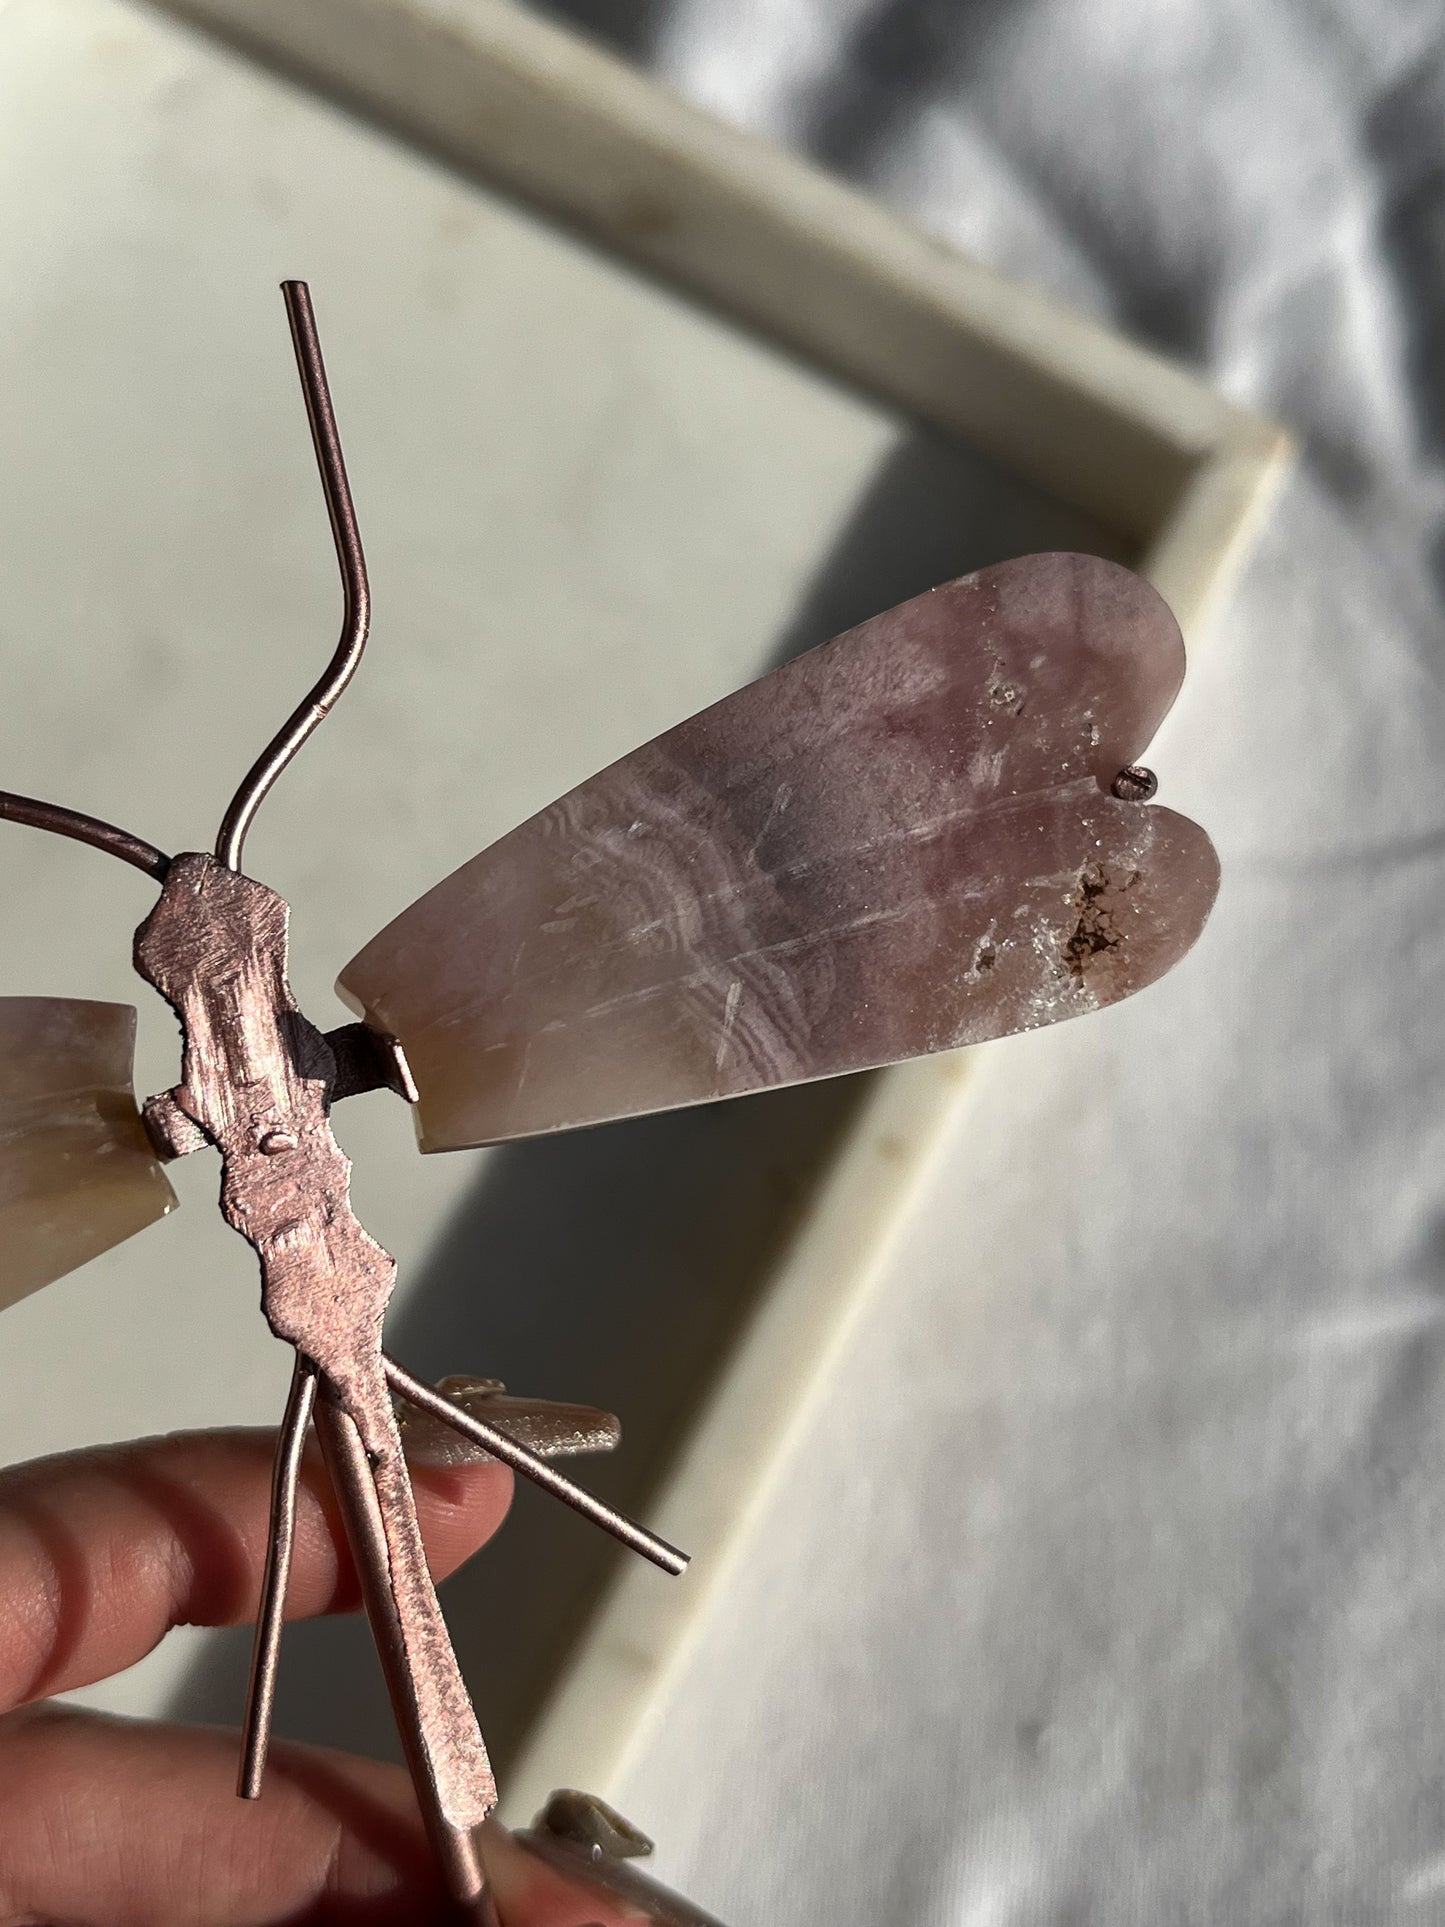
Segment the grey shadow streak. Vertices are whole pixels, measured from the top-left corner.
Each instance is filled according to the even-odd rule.
[[[832,171],[859,182],[870,182],[895,148],[933,104],[967,95],[993,38],[1016,28],[1033,6],[1029,0],[897,0],[864,11],[847,32],[837,37],[830,63],[799,108],[791,139]]]
[[[1117,326],[1171,355],[1202,365],[1210,359],[1219,276],[1216,252],[1201,246],[1183,257],[1150,244],[1151,229],[1138,218],[1144,183],[1121,175],[1118,193],[1100,201],[1080,191],[1066,146],[1061,160],[1034,117],[1058,118],[1056,102],[1018,110],[1017,87],[998,86],[996,56],[1027,32],[1040,0],[883,0],[837,37],[829,65],[799,103],[786,130],[790,141],[830,171],[889,199],[888,174],[899,147],[932,109],[967,117],[1034,201],[1049,214],[1112,295],[1111,318]],[[1012,111],[1000,113],[999,100],[1009,101]]]
[[[672,9],[670,0],[531,0],[529,9],[603,43],[611,52],[642,65],[648,65],[662,29]]]
[[[856,1076],[500,1148],[483,1158],[477,1180],[388,1326],[388,1345],[412,1369],[432,1379],[452,1370],[497,1375],[515,1392],[593,1402],[623,1417],[623,1444],[610,1459],[574,1462],[568,1469],[605,1498],[645,1520],[671,1458],[759,1301],[867,1087]],[[1105,532],[937,436],[907,432],[865,492],[771,655],[778,663],[899,601],[986,562],[1045,547],[1119,553]],[[500,1775],[506,1771],[622,1556],[610,1541],[521,1480],[512,1514],[497,1541],[440,1588],[451,1631]],[[278,1734],[391,1758],[401,1757],[366,1625],[357,1618],[288,1627],[275,1713]],[[170,1714],[184,1721],[235,1724],[244,1698],[251,1633],[220,1633],[175,1695]],[[687,1585],[657,1573],[652,1584]]]
[[[1445,369],[1441,365],[1440,342],[1445,319],[1445,152],[1439,132],[1445,112],[1445,48],[1437,40],[1425,57],[1408,67],[1380,96],[1364,120],[1364,148],[1377,183],[1379,251],[1393,296],[1401,343],[1398,374],[1410,408],[1417,451],[1438,473],[1445,468]],[[1437,590],[1445,596],[1445,530],[1437,530],[1430,553]],[[1357,464],[1335,491],[1346,503],[1363,491],[1368,475]]]

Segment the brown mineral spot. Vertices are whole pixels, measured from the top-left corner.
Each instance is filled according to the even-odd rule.
[[[1064,958],[1069,974],[1080,981],[1086,976],[1096,957],[1114,951],[1125,939],[1115,920],[1114,911],[1117,898],[1139,882],[1140,873],[1135,871],[1117,885],[1098,865],[1090,864],[1082,870],[1074,901],[1079,916],[1076,925],[1064,948]]]
[[[974,959],[974,973],[981,973],[991,970],[997,962],[997,947],[991,942],[986,942],[980,945]]]

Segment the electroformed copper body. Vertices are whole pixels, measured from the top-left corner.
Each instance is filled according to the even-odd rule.
[[[260,1258],[263,1310],[272,1330],[315,1368],[323,1382],[318,1425],[339,1490],[353,1495],[346,1509],[349,1537],[376,1536],[378,1558],[357,1560],[364,1575],[374,1563],[386,1572],[385,1587],[367,1606],[400,1651],[388,1671],[408,1697],[407,1733],[414,1769],[428,1785],[436,1845],[457,1863],[455,1879],[480,1891],[481,1869],[462,1866],[463,1844],[496,1804],[496,1789],[477,1722],[450,1646],[428,1568],[382,1358],[381,1327],[395,1279],[395,1262],[362,1228],[349,1207],[350,1163],[334,1139],[327,1112],[336,1063],[323,1037],[297,1010],[286,979],[287,906],[275,893],[204,854],[173,859],[159,902],[136,935],[136,968],[176,1009],[184,1034],[183,1080],[171,1099],[222,1156],[221,1212]]]

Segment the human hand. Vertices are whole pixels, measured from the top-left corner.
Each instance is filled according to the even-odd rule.
[[[173,1625],[233,1626],[255,1616],[265,1552],[274,1435],[260,1430],[184,1434],[60,1456],[0,1473],[0,1927],[64,1921],[67,1927],[403,1927],[455,1920],[434,1870],[409,1780],[402,1769],[321,1749],[274,1742],[262,1800],[242,1803],[234,1794],[239,1741],[234,1733],[125,1721],[46,1702],[50,1696],[96,1682],[144,1657]],[[489,1822],[486,1861],[503,1927],[618,1927],[646,1917],[548,1865]],[[412,1469],[419,1517],[434,1574],[447,1575],[494,1533],[510,1504],[511,1473],[487,1462]],[[355,1610],[359,1591],[323,1468],[308,1456],[299,1502],[287,1617]]]

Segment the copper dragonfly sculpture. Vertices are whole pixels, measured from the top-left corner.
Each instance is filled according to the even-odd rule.
[[[0,999],[0,1301],[8,1304],[155,1220],[175,1202],[160,1164],[210,1145],[221,1153],[221,1212],[259,1255],[264,1316],[296,1357],[276,1454],[269,1542],[242,1743],[240,1793],[258,1794],[269,1736],[302,1449],[313,1424],[335,1488],[421,1807],[452,1894],[479,1919],[493,1921],[477,1831],[497,1800],[489,1759],[427,1572],[397,1408],[414,1407],[550,1490],[667,1572],[681,1573],[686,1557],[581,1489],[474,1402],[421,1383],[383,1350],[382,1325],[396,1267],[351,1213],[348,1162],[330,1131],[329,1108],[343,1097],[386,1086],[412,1103],[423,1151],[479,1146],[854,1071],[1043,1025],[1113,1003],[1164,974],[1198,937],[1218,887],[1215,852],[1197,825],[1151,803],[1155,779],[1137,761],[1182,683],[1184,651],[1175,620],[1153,588],[1119,565],[1079,554],[1024,557],[941,586],[784,665],[590,779],[438,884],[362,950],[338,981],[360,1020],[323,1033],[298,1011],[287,982],[287,903],[241,868],[247,831],[269,789],[347,686],[361,659],[370,620],[365,565],[309,296],[292,281],[282,288],[344,587],[343,633],[327,670],[242,781],[212,851],[168,856],[136,836],[63,807],[0,791],[0,817],[83,840],[145,871],[161,894],[135,936],[135,967],[180,1017],[184,1049],[178,1085],[137,1108],[131,1074],[134,1010],[50,998]],[[5,1149],[24,1139],[23,1175]]]

